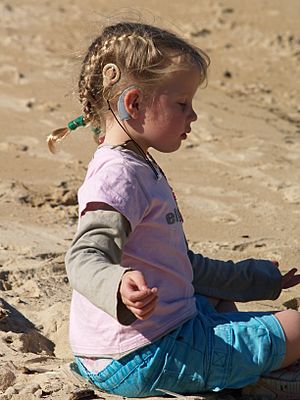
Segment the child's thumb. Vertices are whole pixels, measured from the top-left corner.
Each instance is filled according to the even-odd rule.
[[[143,273],[139,271],[136,271],[135,282],[139,290],[148,290],[148,286],[144,277]]]

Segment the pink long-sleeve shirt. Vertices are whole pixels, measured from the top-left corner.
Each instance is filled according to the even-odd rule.
[[[157,180],[153,171],[142,157],[130,151],[104,146],[98,149],[89,165],[85,180],[79,191],[79,209],[80,215],[89,202],[102,202],[107,203],[123,215],[130,223],[131,231],[123,249],[121,265],[142,272],[149,287],[157,287],[159,291],[157,306],[152,316],[144,321],[138,320],[127,326],[121,324],[110,315],[90,302],[88,298],[73,290],[70,320],[70,343],[74,354],[95,357],[123,353],[145,345],[162,336],[196,314],[192,266],[187,254],[187,248],[182,226],[182,222],[178,208],[171,189],[165,177],[160,172]]]

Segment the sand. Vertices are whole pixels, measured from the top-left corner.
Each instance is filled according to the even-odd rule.
[[[0,344],[0,400],[45,398],[50,399],[69,399],[77,388],[60,368],[72,358],[68,342],[68,316],[71,292],[64,267],[64,255],[76,230],[77,214],[76,192],[85,175],[86,166],[96,147],[88,130],[77,131],[62,145],[59,153],[54,156],[47,149],[46,138],[50,131],[59,127],[80,114],[80,107],[76,97],[76,83],[81,57],[104,17],[121,13],[126,16],[143,15],[144,21],[176,29],[206,51],[212,59],[208,87],[198,92],[195,101],[198,119],[189,138],[178,152],[166,155],[153,153],[165,171],[176,193],[183,216],[186,234],[193,249],[213,258],[240,260],[249,257],[267,258],[279,260],[281,272],[298,265],[300,257],[300,121],[299,90],[300,32],[299,22],[300,6],[299,0],[254,0],[250,2],[209,0],[159,1],[135,2],[138,12],[132,9],[131,1],[75,0],[56,1],[9,0],[0,2],[0,121]],[[241,310],[283,310],[286,306],[299,307],[300,287],[283,291],[275,302],[266,301],[238,305]]]

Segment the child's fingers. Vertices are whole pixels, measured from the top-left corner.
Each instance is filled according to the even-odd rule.
[[[300,284],[300,274],[296,274],[297,270],[297,268],[292,268],[292,269],[282,276],[282,288],[285,289],[295,286],[299,284]]]
[[[297,268],[293,267],[295,268],[293,268],[286,273],[285,276],[289,276],[293,275],[297,272]]]
[[[295,275],[297,271],[297,268],[293,268],[290,270],[282,276],[283,279],[287,281],[290,279],[292,279]]]
[[[149,289],[145,280],[143,273],[139,271],[130,271],[132,272],[128,273],[127,277],[129,277],[131,285],[132,285],[141,291],[145,291]]]
[[[137,308],[142,308],[144,307],[158,297],[156,293],[151,293],[150,289],[146,292],[138,292],[130,293],[126,300],[126,305],[128,305]]]
[[[147,313],[142,315],[144,316],[138,317],[137,318],[141,320],[146,320],[153,314],[155,307],[152,309]]]
[[[127,271],[123,276],[119,291],[122,301],[126,307],[132,311],[139,319],[144,318],[144,314],[145,315],[151,314],[156,306],[157,296],[158,289],[156,287],[150,288],[147,285],[143,275],[140,271]]]
[[[138,319],[143,320],[147,319],[154,311],[156,306],[156,299],[154,299],[144,307],[143,308],[129,307],[128,307]]]
[[[134,307],[138,309],[142,309],[149,305],[150,303],[158,301],[157,300],[157,295],[152,295],[152,294],[148,296],[148,297],[141,301],[134,302],[132,305]]]

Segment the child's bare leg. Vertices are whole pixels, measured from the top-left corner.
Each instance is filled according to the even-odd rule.
[[[280,311],[282,312],[275,313],[276,318],[278,319],[284,331],[286,339],[286,354],[281,368],[287,367],[299,359],[300,359],[300,312],[293,310]]]
[[[234,302],[222,300],[217,298],[210,297],[206,297],[209,301],[214,307],[218,312],[225,312],[238,311],[238,310]]]

